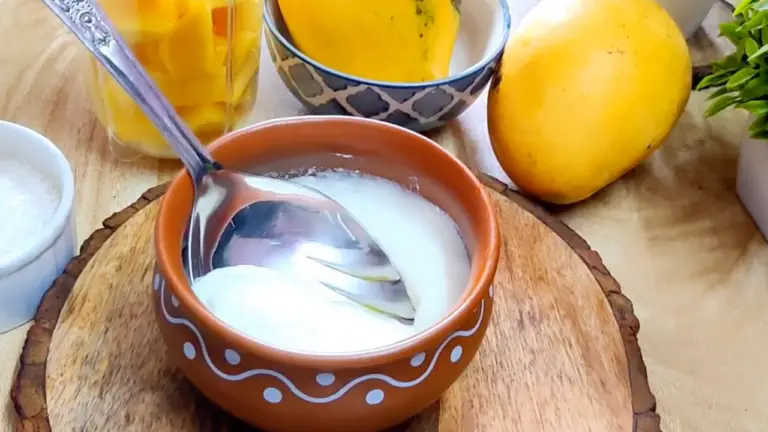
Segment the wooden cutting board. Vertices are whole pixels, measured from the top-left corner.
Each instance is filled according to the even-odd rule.
[[[494,179],[483,177],[496,202],[503,238],[503,249],[494,287],[494,316],[480,351],[466,372],[436,404],[394,431],[421,432],[589,431],[650,432],[661,431],[636,338],[639,326],[629,301],[588,244],[557,219]],[[105,220],[103,229],[94,232],[45,297],[27,337],[11,396],[20,421],[17,431],[203,431],[248,429],[201,396],[168,360],[151,309],[150,280],[154,257],[151,242],[154,220],[164,185],[148,190],[136,203]]]

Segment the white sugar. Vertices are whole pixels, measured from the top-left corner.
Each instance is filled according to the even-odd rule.
[[[5,156],[0,162],[0,262],[19,254],[41,235],[50,225],[60,201],[60,192],[55,184],[32,166],[15,159]]]
[[[304,278],[299,274],[288,275],[266,268],[247,265],[219,268],[195,281],[193,291],[212,313],[233,328],[258,341],[289,350],[320,353],[358,352],[381,347],[404,340],[437,323],[455,307],[465,290],[470,276],[471,262],[457,226],[447,213],[422,197],[391,181],[373,176],[340,171],[326,171],[292,179],[298,183],[313,187],[334,199],[347,209],[378,242],[399,272],[416,309],[414,325],[406,325],[379,313],[372,312],[329,290],[317,281]]]

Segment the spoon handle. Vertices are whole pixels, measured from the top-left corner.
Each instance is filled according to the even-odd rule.
[[[100,7],[92,0],[42,0],[46,5],[85,46],[124,90],[130,95],[163,135],[182,161],[194,180],[198,180],[214,164],[210,155],[149,77]]]

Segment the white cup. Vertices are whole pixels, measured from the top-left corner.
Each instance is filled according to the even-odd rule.
[[[41,299],[75,253],[75,228],[73,207],[74,199],[74,179],[71,167],[66,158],[52,142],[35,131],[16,124],[0,121],[0,160],[15,160],[30,165],[56,185],[60,193],[60,199],[53,217],[42,231],[32,236],[19,247],[17,253],[0,259],[0,333],[4,333],[30,321],[34,316]],[[4,205],[0,202],[0,212]]]
[[[744,206],[767,241],[768,239],[768,169],[768,141],[749,138],[742,143],[739,156],[737,182],[737,193]]]
[[[690,37],[702,23],[713,6],[716,0],[657,0],[668,12],[675,21],[686,38]]]

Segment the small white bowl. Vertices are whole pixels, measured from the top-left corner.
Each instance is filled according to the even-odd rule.
[[[43,231],[29,238],[25,244],[20,244],[17,252],[9,257],[0,259],[0,333],[4,333],[26,323],[32,319],[43,296],[56,278],[63,272],[64,268],[75,253],[75,230],[73,209],[74,197],[74,179],[71,167],[66,158],[52,142],[37,132],[16,124],[0,121],[0,160],[18,160],[35,168],[57,186],[60,199],[53,218]]]

